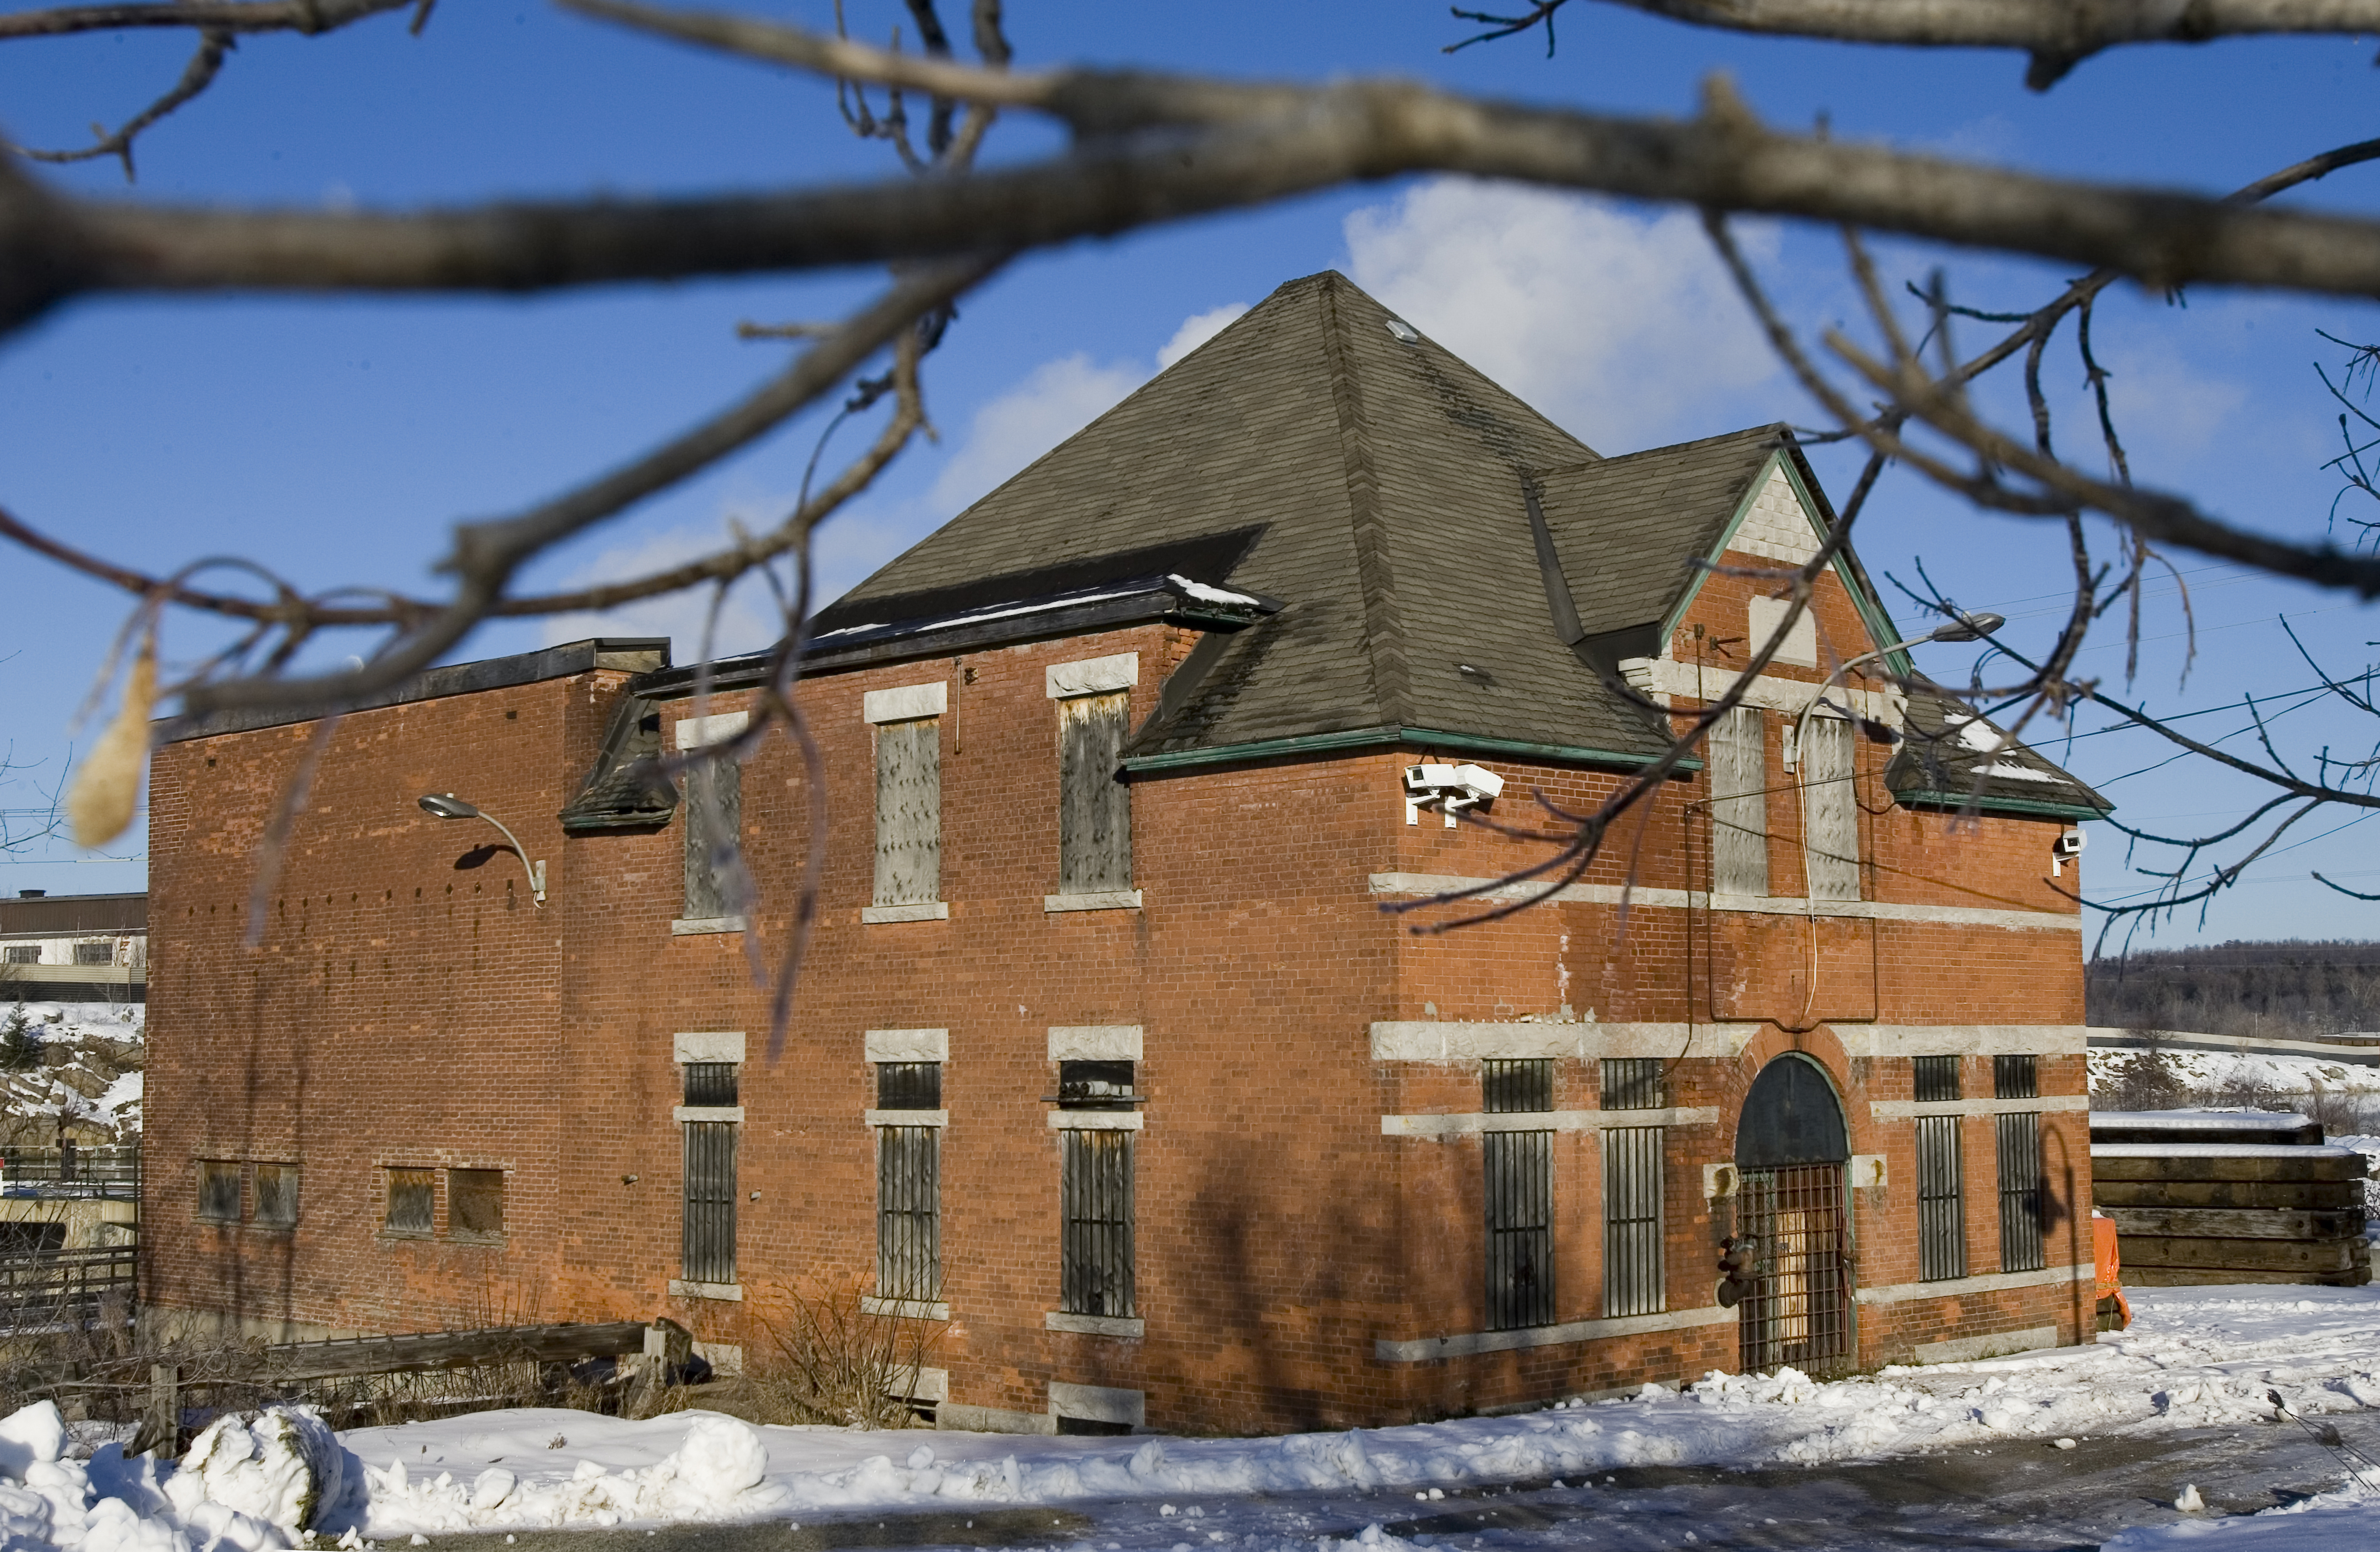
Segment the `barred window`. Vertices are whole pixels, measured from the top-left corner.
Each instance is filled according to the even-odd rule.
[[[1552,1133],[1550,1130],[1489,1130],[1483,1136],[1487,1253],[1486,1279],[1488,1329],[1513,1329],[1552,1324],[1554,1305]],[[1533,1059],[1507,1060],[1483,1061],[1483,1108],[1489,1114],[1539,1113],[1552,1110],[1552,1061]]]
[[[1126,1318],[1135,1316],[1135,1134],[1132,1130],[1081,1128],[1062,1130],[1062,1234],[1061,1311],[1069,1314]]]
[[[2013,1112],[1996,1116],[2000,1232],[2000,1268],[2003,1272],[2038,1270],[2046,1265],[2043,1222],[2044,1197],[2038,1112]]]
[[[1961,1059],[1954,1056],[1922,1056],[1913,1058],[1914,1098],[1919,1103],[1940,1103],[1959,1100],[1961,1096]]]
[[[386,1169],[386,1195],[385,1231],[393,1235],[429,1235],[434,1231],[434,1173],[433,1169],[403,1167]]]
[[[1931,1281],[1962,1277],[1966,1273],[1961,1118],[1955,1115],[1934,1115],[1916,1118],[1917,1186],[1920,1240],[1920,1280]],[[1923,1061],[1938,1059],[1955,1062],[1955,1058],[1919,1058]]]
[[[881,1298],[931,1303],[941,1299],[939,1167],[941,1127],[929,1124],[885,1124],[879,1127],[877,1292]],[[941,1107],[940,1062],[878,1063],[877,1108],[886,1112],[932,1112]]]
[[[733,1285],[736,1279],[736,1125],[731,1119],[688,1119],[683,1125],[682,1277],[688,1282]],[[735,1062],[710,1061],[683,1063],[684,1104],[690,1109],[718,1109],[737,1105],[737,1066]]]
[[[197,1216],[203,1220],[236,1223],[240,1220],[242,1203],[242,1167],[237,1161],[202,1160],[199,1162]]]
[[[261,1226],[279,1228],[292,1227],[298,1222],[299,1196],[299,1167],[293,1163],[258,1163],[254,1167],[256,1196],[254,1221]]]
[[[2012,1056],[1995,1056],[1994,1062],[1995,1095],[2003,1099],[2038,1097],[2038,1058],[2031,1055]]]
[[[501,1169],[457,1168],[448,1170],[450,1235],[455,1238],[495,1239],[504,1232],[504,1173]]]
[[[1663,1167],[1666,1130],[1660,1127],[1609,1128],[1602,1134],[1604,1218],[1604,1313],[1608,1317],[1650,1314],[1665,1309],[1663,1210]]]
[[[1606,1058],[1599,1063],[1601,1084],[1601,1107],[1607,1110],[1664,1108],[1667,1105],[1666,1063],[1658,1058]]]

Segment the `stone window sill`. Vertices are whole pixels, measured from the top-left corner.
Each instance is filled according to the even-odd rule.
[[[695,1282],[673,1277],[666,1286],[671,1296],[735,1301],[741,1301],[744,1296],[740,1284]]]
[[[948,903],[938,901],[893,905],[872,905],[861,909],[860,919],[863,924],[891,923],[927,921],[947,921],[951,915]]]
[[[1143,891],[1135,890],[1050,895],[1044,898],[1045,912],[1121,910],[1140,910],[1143,904]]]
[[[948,1109],[886,1110],[870,1108],[864,1112],[865,1124],[870,1127],[910,1127],[946,1128],[950,1122]]]
[[[741,933],[747,930],[747,921],[741,915],[698,919],[677,919],[671,922],[672,935],[690,935],[714,934]]]
[[[1049,1312],[1044,1314],[1047,1330],[1135,1339],[1144,1338],[1146,1322],[1136,1317],[1105,1317]]]
[[[868,1314],[903,1319],[919,1319],[947,1321],[951,1319],[950,1306],[944,1302],[884,1298],[865,1294],[859,1301],[862,1312]]]
[[[745,1119],[744,1106],[679,1106],[674,1107],[674,1120],[682,1123],[743,1123]]]

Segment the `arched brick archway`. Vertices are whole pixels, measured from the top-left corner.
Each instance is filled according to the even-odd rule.
[[[1740,1305],[1740,1363],[1746,1372],[1789,1365],[1820,1371],[1844,1363],[1852,1352],[1849,1205],[1845,1189],[1850,1137],[1842,1103],[1826,1069],[1807,1055],[1789,1051],[1762,1067],[1745,1096],[1736,1133],[1737,1236],[1752,1240],[1755,1271],[1751,1290]]]

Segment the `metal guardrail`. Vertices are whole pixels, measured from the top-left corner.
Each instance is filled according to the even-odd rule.
[[[140,1178],[140,1147],[136,1143],[67,1148],[9,1145],[0,1146],[0,1190],[22,1185],[37,1187],[42,1193],[138,1199]]]
[[[123,1318],[129,1319],[136,1277],[137,1249],[128,1245],[78,1250],[35,1251],[0,1257],[0,1330],[91,1324],[103,1318],[112,1301]]]

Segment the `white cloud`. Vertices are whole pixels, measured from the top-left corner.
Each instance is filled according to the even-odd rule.
[[[1167,369],[1210,339],[1249,310],[1246,304],[1230,303],[1187,317],[1168,343],[1157,352],[1159,371]]]
[[[692,662],[699,652],[713,592],[707,586],[634,603],[607,611],[552,617],[542,626],[548,644],[597,636],[666,636],[673,639],[674,661]],[[712,553],[731,541],[723,526],[716,532],[685,527],[608,547],[574,571],[564,587],[633,579]],[[749,574],[730,590],[712,631],[713,655],[723,656],[766,648],[783,633],[782,620],[763,580]],[[742,518],[749,529],[773,525],[773,520],[755,512]]]
[[[1751,420],[1774,419],[1790,400],[1779,391],[1776,406],[1746,401],[1779,373],[1767,346],[1691,213],[1643,214],[1607,201],[1449,177],[1423,183],[1391,202],[1353,212],[1344,226],[1353,279],[1426,333],[1599,450],[1611,454],[1716,434]],[[1774,258],[1775,228],[1742,226],[1739,238],[1756,261]]]
[[[1087,355],[1078,352],[1036,367],[1021,383],[981,406],[926,496],[926,504],[939,516],[954,515],[1079,430],[1141,385],[1150,373],[1138,362],[1122,361],[1096,366]]]

